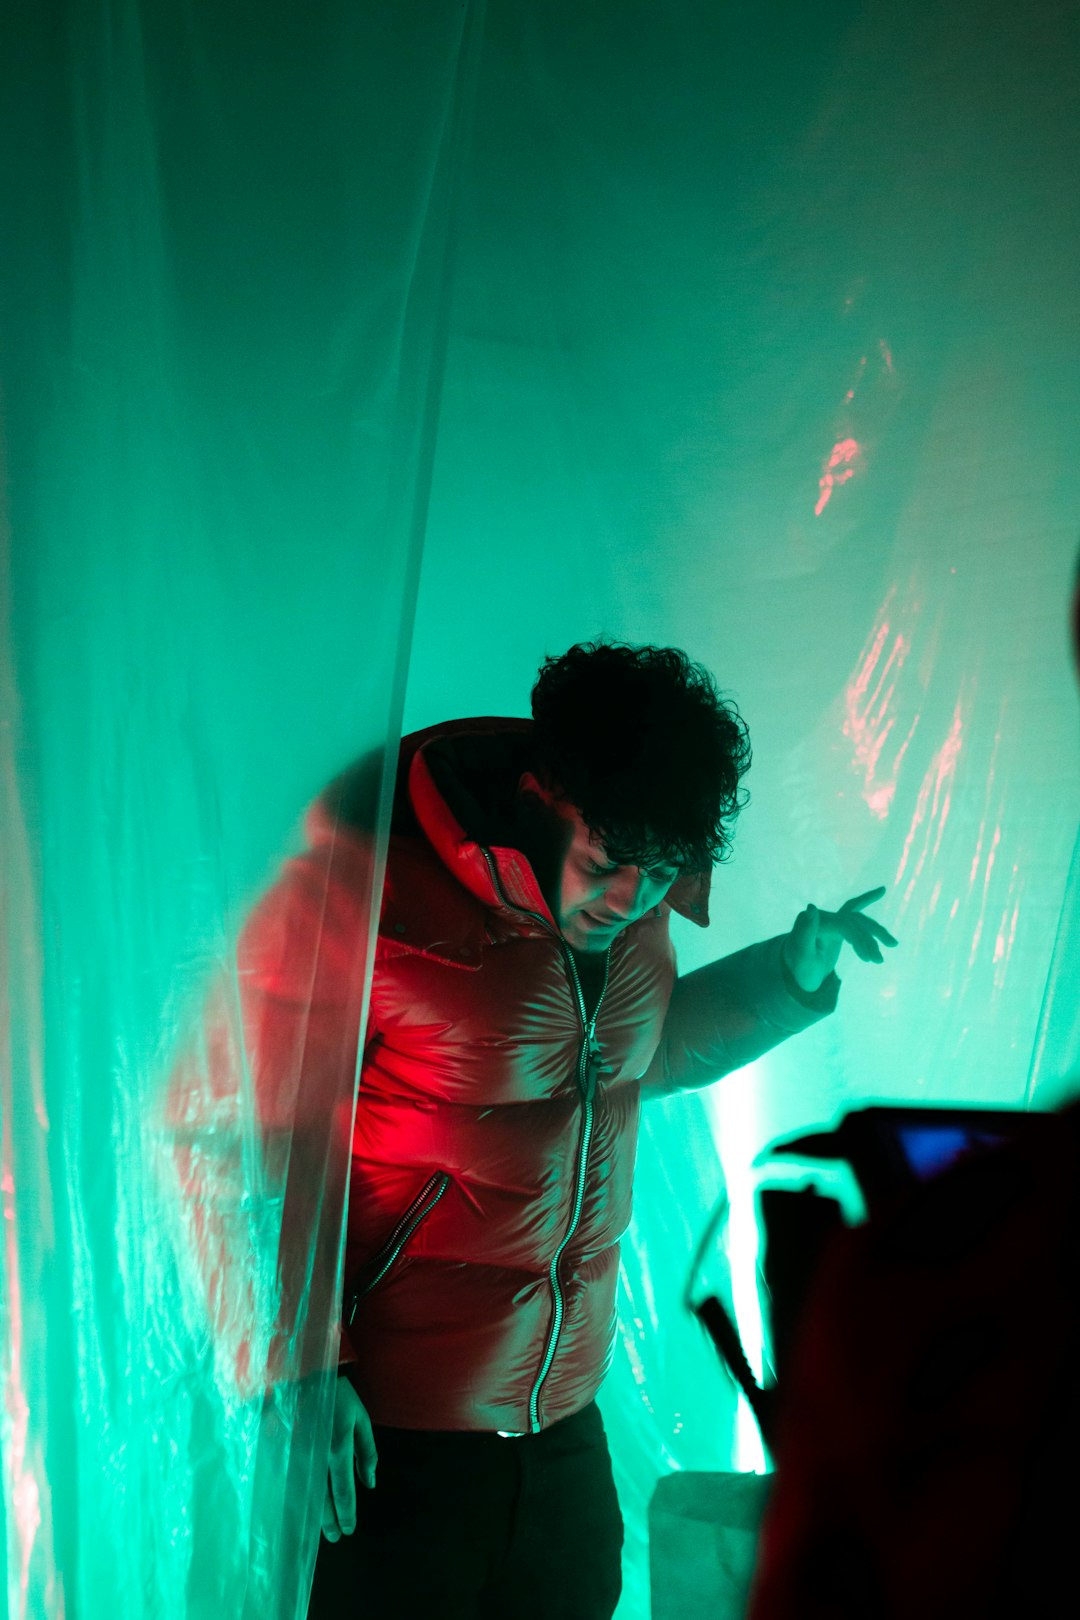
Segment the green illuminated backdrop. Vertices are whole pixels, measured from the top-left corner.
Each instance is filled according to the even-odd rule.
[[[880,915],[903,943],[880,970],[847,961],[838,1016],[710,1092],[648,1109],[623,1272],[620,1351],[602,1398],[628,1525],[623,1620],[648,1617],[645,1505],[661,1472],[761,1464],[712,1349],[680,1305],[686,1259],[725,1184],[733,1202],[727,1241],[747,1342],[755,1342],[748,1164],[767,1140],[869,1097],[1057,1102],[1075,1065],[1077,712],[1064,623],[1078,525],[1077,24],[1068,4],[704,4],[445,3],[176,8],[122,1],[40,9],[12,24],[6,72],[3,430],[8,532],[3,680],[4,1067],[3,1456],[9,1615],[302,1613],[330,1378],[254,1420],[185,1316],[150,1122],[164,1071],[247,906],[297,840],[303,805],[346,758],[443,717],[522,712],[539,659],[597,633],[685,647],[740,701],[756,750],[733,862],[717,874],[711,932],[673,926],[683,969],[788,926],[800,908],[889,884]],[[275,1189],[251,1171],[245,1230],[256,1256],[273,1255]],[[311,1245],[340,1220],[343,1166],[330,1141]],[[233,1127],[242,1178],[253,1136],[242,1088]]]

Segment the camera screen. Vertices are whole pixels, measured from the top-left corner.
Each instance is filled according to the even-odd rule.
[[[896,1137],[909,1170],[921,1180],[927,1180],[943,1171],[963,1157],[1002,1145],[1007,1140],[1003,1136],[955,1124],[897,1124]]]

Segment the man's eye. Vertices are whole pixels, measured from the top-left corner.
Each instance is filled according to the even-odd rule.
[[[648,874],[653,881],[669,884],[673,883],[678,875],[678,870],[651,870]],[[587,869],[591,875],[611,875],[619,870],[618,865],[611,865],[604,867],[595,862],[589,862]]]

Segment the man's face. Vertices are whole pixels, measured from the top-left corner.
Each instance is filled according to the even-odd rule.
[[[609,949],[618,933],[660,903],[679,874],[675,866],[647,871],[631,866],[613,866],[601,845],[594,841],[577,808],[560,801],[529,771],[519,781],[519,807],[527,833],[525,853],[529,855],[545,898],[563,936],[572,949],[599,954]]]

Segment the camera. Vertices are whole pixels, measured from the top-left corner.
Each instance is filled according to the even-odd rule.
[[[847,1112],[834,1127],[772,1143],[755,1162],[757,1217],[763,1244],[758,1277],[768,1368],[772,1376],[764,1388],[758,1385],[747,1362],[735,1325],[721,1302],[713,1296],[692,1306],[755,1413],[766,1447],[772,1450],[775,1397],[788,1368],[807,1294],[832,1237],[841,1227],[855,1225],[901,1206],[924,1186],[953,1168],[1049,1130],[1056,1116],[1045,1112],[931,1104],[927,1105],[874,1105]]]

